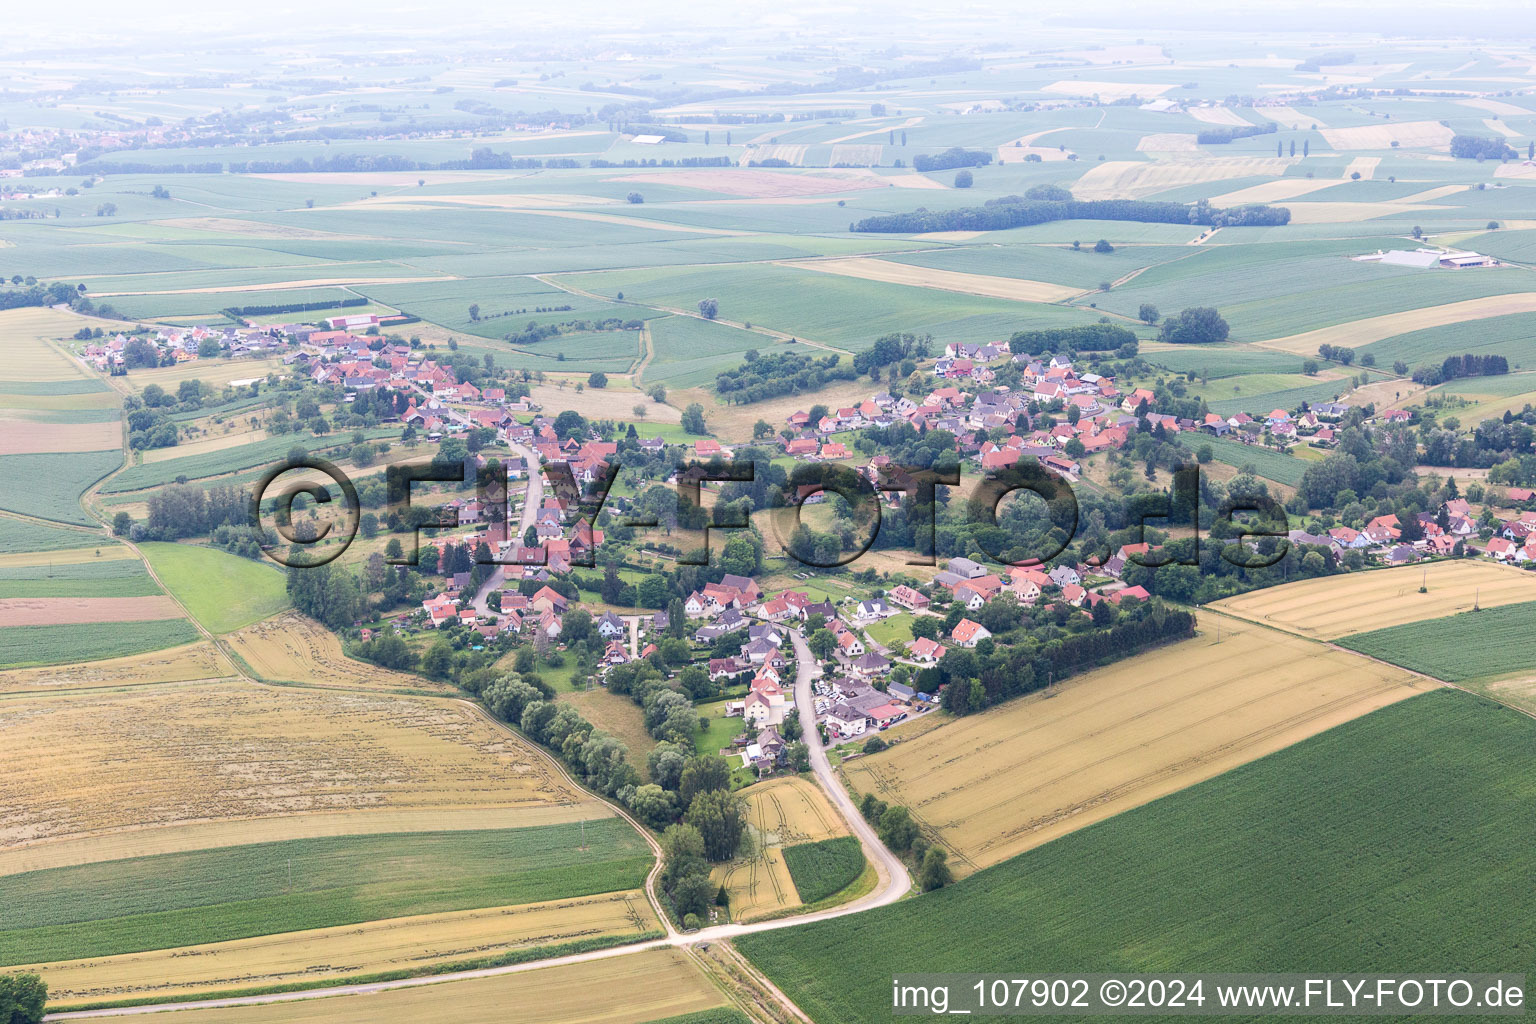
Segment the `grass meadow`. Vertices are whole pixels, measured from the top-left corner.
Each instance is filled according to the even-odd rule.
[[[206,629],[214,633],[227,633],[278,613],[289,606],[284,574],[269,564],[255,561],[215,549],[187,544],[154,542],[142,544],[141,548],[161,581]]]
[[[1484,699],[1443,689],[1390,706],[1258,761],[1062,838],[937,892],[866,913],[736,940],[741,951],[820,1024],[865,1024],[889,1019],[889,978],[893,973],[1010,971],[1025,963],[1038,973],[1082,971],[1415,971],[1484,963],[1520,973],[1536,969],[1527,926],[1536,896],[1512,881],[1536,871],[1536,820],[1527,811],[1536,792],[1536,722]]]
[[[1193,452],[1205,446],[1210,446],[1216,460],[1238,468],[1251,465],[1260,477],[1293,487],[1299,484],[1308,462],[1302,459],[1260,446],[1201,434],[1179,439],[1179,443]]]
[[[328,837],[246,845],[103,862],[0,877],[0,902],[8,908],[0,935],[0,964],[57,961],[179,946],[444,911],[519,904],[639,888],[653,861],[642,839],[623,819],[607,818],[586,823],[570,823],[529,828]]]

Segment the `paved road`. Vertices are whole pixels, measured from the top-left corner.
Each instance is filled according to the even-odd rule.
[[[528,471],[525,486],[524,504],[518,529],[515,535],[509,534],[509,540],[520,544],[522,537],[533,523],[543,501],[544,483],[537,454],[526,446],[508,442],[513,453],[523,458]],[[487,602],[489,594],[502,586],[505,579],[505,567],[498,565],[476,594],[472,606],[478,615],[489,615]],[[454,422],[471,427],[476,426],[469,418],[444,405],[441,410],[445,416]],[[423,399],[434,400],[435,396],[417,384],[412,387]]]
[[[796,655],[795,701],[805,725],[803,737],[810,751],[813,773],[817,781],[862,844],[866,856],[877,872],[877,885],[869,895],[847,904],[815,913],[749,924],[729,924],[636,944],[513,965],[383,982],[338,986],[297,992],[51,1014],[44,1018],[48,1021],[142,1014],[182,1009],[257,1005],[356,994],[368,994],[429,984],[489,977],[612,958],[663,947],[683,947],[851,915],[896,902],[910,893],[912,882],[903,862],[884,846],[858,810],[830,764],[815,728],[812,682],[820,671],[804,639],[798,632],[788,632]],[[659,868],[660,861],[647,882],[648,890]]]
[[[513,452],[524,459],[528,471],[521,517],[515,534],[509,534],[509,541],[518,545],[529,527],[533,525],[544,496],[544,483],[537,454],[530,449],[517,444],[510,444]],[[473,606],[478,615],[489,615],[487,602],[489,594],[502,586],[505,580],[505,566],[498,565],[486,579],[474,597]]]

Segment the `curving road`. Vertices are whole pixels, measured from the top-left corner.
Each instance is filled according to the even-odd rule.
[[[248,1006],[348,995],[359,995],[447,982],[476,979],[612,958],[663,947],[684,947],[851,915],[893,903],[910,894],[912,882],[903,862],[882,844],[871,826],[863,818],[831,766],[816,729],[812,685],[820,671],[801,633],[787,630],[796,656],[795,702],[804,724],[803,738],[808,746],[815,780],[847,822],[877,874],[877,884],[871,893],[847,904],[818,912],[749,924],[726,924],[687,934],[676,934],[663,916],[669,934],[667,938],[513,965],[383,982],[345,985],[295,992],[49,1014],[45,1021],[145,1014],[182,1009]],[[660,858],[647,879],[647,893],[655,903],[654,882],[661,866]],[[641,829],[655,851],[658,845]]]

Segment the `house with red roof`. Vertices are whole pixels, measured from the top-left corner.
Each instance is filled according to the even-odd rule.
[[[956,625],[951,632],[951,637],[960,647],[973,648],[983,639],[991,638],[992,633],[980,624],[964,617]]]

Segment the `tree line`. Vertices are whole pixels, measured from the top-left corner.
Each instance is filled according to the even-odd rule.
[[[984,206],[935,211],[920,208],[916,211],[870,217],[851,224],[850,231],[873,233],[910,233],[964,230],[1000,230],[1064,220],[1088,219],[1218,226],[1276,226],[1290,223],[1289,208],[1257,205],[1218,209],[1204,202],[1192,205],[1145,200],[1037,201],[1015,196],[988,201]]]

